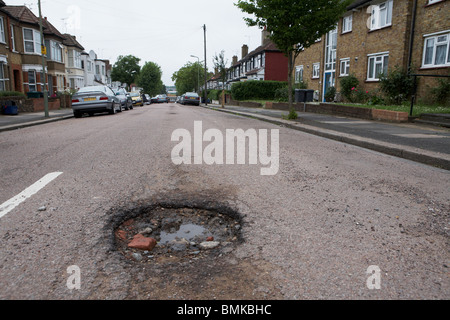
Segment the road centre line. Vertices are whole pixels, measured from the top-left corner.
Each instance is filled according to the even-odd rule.
[[[46,175],[41,179],[26,189],[16,196],[7,201],[0,205],[0,219],[7,214],[15,208],[20,204],[38,192],[55,179],[63,173],[61,172],[55,172]]]

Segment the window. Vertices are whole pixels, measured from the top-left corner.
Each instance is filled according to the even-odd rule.
[[[79,52],[75,50],[71,49],[73,50],[69,50],[68,54],[69,64],[68,62],[69,67],[79,68],[80,69],[82,68],[81,61],[81,52]]]
[[[14,27],[13,25],[9,26],[11,27],[11,36],[12,50],[15,51],[16,51],[15,42],[15,38]]]
[[[313,66],[312,74],[312,78],[315,79],[319,78],[320,72],[320,63],[314,63]]]
[[[0,42],[6,43],[6,37],[5,32],[4,21],[3,17],[0,17]]]
[[[29,91],[37,91],[36,78],[36,72],[34,70],[30,70],[29,72],[28,70],[28,79]]]
[[[389,26],[393,23],[392,22],[393,0],[388,0],[388,1],[381,3],[377,5],[372,5],[371,8],[371,25],[369,29],[374,30]]]
[[[383,74],[387,74],[389,53],[378,53],[376,54],[369,55],[368,62],[368,73],[367,80],[377,81],[379,80],[379,76]]]
[[[444,34],[440,34],[426,37],[425,39],[423,59],[423,67],[431,67],[450,66],[450,33]]]
[[[37,31],[32,29],[28,29],[24,28],[23,30],[24,42],[25,52],[28,53],[41,54],[41,48],[40,33]]]
[[[343,18],[342,33],[346,33],[352,31],[352,15],[350,15]]]
[[[53,61],[62,62],[63,62],[62,57],[62,47],[60,43],[53,41],[51,41],[50,46],[51,54],[51,58]]]
[[[443,1],[444,0],[429,0],[428,3],[428,4],[432,4]]]
[[[303,82],[303,65],[301,66],[297,66],[295,72],[295,83],[298,83]]]
[[[0,63],[0,91],[6,91],[6,81],[4,73],[4,63]]]
[[[340,59],[340,76],[347,76],[349,75],[350,63],[350,58]]]

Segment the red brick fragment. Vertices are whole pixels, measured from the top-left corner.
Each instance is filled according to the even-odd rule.
[[[155,239],[151,238],[144,237],[142,234],[136,234],[133,239],[128,245],[129,248],[133,248],[141,250],[145,250],[149,251],[153,250],[157,243]]]

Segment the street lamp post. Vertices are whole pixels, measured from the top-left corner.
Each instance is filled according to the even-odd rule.
[[[45,60],[46,50],[44,41],[43,30],[43,26],[41,8],[41,2],[42,1],[38,0],[39,14],[40,33],[41,39],[41,48],[42,62],[42,66],[43,70],[42,71],[43,79],[41,79],[41,80],[43,84],[44,106],[45,117],[49,119],[48,95],[46,78],[45,65],[46,65]]]
[[[190,55],[192,56],[190,57],[197,58],[198,62],[197,68],[198,70],[197,92],[199,95],[200,91],[199,85],[200,83],[200,58],[194,55]]]

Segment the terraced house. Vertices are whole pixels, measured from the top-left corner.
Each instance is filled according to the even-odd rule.
[[[60,33],[44,16],[42,23],[43,27],[44,43],[46,49],[45,64],[45,72],[46,76],[44,80],[42,62],[40,24],[39,18],[26,6],[11,6],[0,0],[0,91],[15,91],[24,93],[33,92],[44,92],[44,82],[51,96],[70,88],[76,89],[97,84],[110,84],[110,72],[111,66],[108,60],[99,59],[94,52],[91,57],[84,51],[84,47],[79,43],[74,35]]]
[[[232,83],[251,80],[262,80],[283,81],[287,81],[288,75],[288,62],[287,58],[276,46],[273,42],[268,39],[268,33],[264,30],[262,33],[261,45],[257,48],[249,53],[249,49],[247,45],[242,45],[242,56],[239,62],[237,56],[233,56],[232,66],[228,69],[227,76],[227,83],[229,89]]]
[[[385,74],[397,67],[406,70],[411,67],[414,74],[429,74],[448,75],[450,71],[450,7],[448,1],[444,0],[359,0],[353,2],[334,29],[322,37],[313,45],[302,52],[295,61],[295,81],[307,83],[308,88],[316,91],[318,99],[322,101],[329,87],[336,87],[338,93],[340,88],[339,80],[351,74],[356,76],[363,90],[374,90],[378,88],[380,74]],[[419,83],[419,98],[425,98],[430,88],[436,84],[437,78],[422,77]]]

